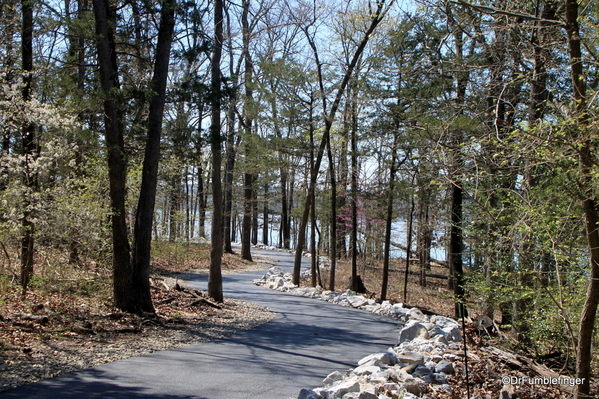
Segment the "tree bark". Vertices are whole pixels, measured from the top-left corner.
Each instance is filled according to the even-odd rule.
[[[318,268],[318,263],[316,243],[316,225],[317,221],[316,214],[315,198],[311,198],[311,203],[310,209],[311,217],[311,232],[310,236],[311,240],[311,286],[316,287],[319,283],[323,284],[317,280],[320,275]],[[309,129],[310,151],[310,176],[315,173],[314,146],[314,133],[315,129],[314,122],[314,98],[313,93],[310,93],[310,99],[308,104],[309,108]],[[310,194],[315,195],[314,190]]]
[[[395,180],[398,167],[397,156],[398,133],[397,130],[394,134],[394,139],[392,151],[389,180],[386,219],[384,246],[383,263],[382,282],[380,300],[386,300],[388,286],[391,240],[393,213],[393,206],[395,191]]]
[[[23,78],[24,85],[22,91],[23,102],[27,102],[31,101],[33,62],[33,30],[34,26],[33,15],[33,2],[29,0],[24,0],[21,2],[22,8],[22,26],[21,39]],[[21,270],[20,281],[22,288],[22,296],[25,297],[28,286],[33,273],[34,257],[34,240],[35,226],[32,213],[29,208],[31,203],[28,197],[30,194],[25,194],[23,205],[24,209],[22,221],[21,254],[20,252]],[[37,147],[36,126],[31,122],[26,122],[22,134],[22,150],[25,160],[25,167],[22,178],[23,184],[31,190],[35,190],[37,185],[37,175],[30,169],[29,164],[37,158]]]
[[[451,143],[454,148],[451,170],[452,183],[451,187],[450,220],[451,218],[448,258],[448,263],[450,271],[450,277],[448,280],[448,288],[453,289],[455,302],[454,313],[456,318],[461,318],[467,316],[467,311],[465,307],[465,296],[463,264],[463,236],[462,232],[463,220],[463,193],[462,182],[459,176],[463,163],[461,150],[462,140],[462,130],[457,130],[452,134]],[[449,17],[452,28],[455,44],[456,61],[458,65],[462,65],[463,61],[463,50],[464,42],[462,29],[456,25],[451,15]],[[461,70],[457,75],[456,99],[460,107],[463,107],[466,97],[466,93],[469,77],[469,73]],[[464,111],[460,108],[460,115]]]
[[[223,204],[221,174],[221,163],[222,159],[221,148],[221,120],[220,116],[221,108],[221,72],[220,65],[222,53],[223,33],[223,0],[214,0],[214,46],[211,64],[211,118],[210,137],[212,153],[212,170],[213,209],[210,262],[210,266],[208,286],[208,295],[218,302],[223,302],[222,279],[222,273],[221,269],[223,250],[223,231],[222,227],[223,217]]]
[[[228,131],[226,143],[226,155],[225,178],[225,193],[224,216],[224,251],[228,253],[234,253],[231,245],[232,239],[231,231],[233,199],[233,175],[234,171],[236,154],[235,137],[235,110],[234,99],[231,99],[227,116]]]
[[[357,292],[358,275],[357,264],[358,252],[357,247],[358,225],[358,186],[359,168],[358,161],[357,112],[357,104],[354,96],[352,107],[351,145],[351,225],[352,223],[350,243],[351,258],[352,288],[353,291]]]
[[[158,173],[158,168],[160,157],[160,143],[164,110],[165,105],[167,80],[169,69],[170,53],[175,23],[175,16],[176,0],[163,0],[161,8],[161,13],[152,79],[150,83],[150,89],[153,95],[150,101],[148,115],[148,132],[142,171],[142,179],[135,221],[132,258],[132,284],[131,288],[134,304],[133,311],[140,312],[154,312],[150,291],[149,275],[150,269],[151,241],[151,235],[157,187]]]
[[[199,237],[205,238],[205,211],[206,207],[204,183],[204,171],[202,166],[200,165],[197,172],[198,183],[197,194],[197,201],[199,209],[198,233]]]
[[[242,5],[243,9],[241,17],[242,21],[243,52],[244,64],[244,76],[245,96],[243,126],[245,133],[244,141],[246,165],[246,171],[244,175],[244,211],[242,227],[242,259],[252,261],[251,248],[252,219],[253,201],[253,187],[254,175],[248,170],[250,167],[248,160],[251,156],[251,150],[252,142],[251,138],[252,130],[252,126],[251,109],[253,101],[252,76],[253,65],[249,49],[249,44],[251,32],[249,26],[248,19],[250,0],[243,0]]]
[[[105,129],[106,150],[108,161],[109,183],[110,196],[113,255],[113,287],[114,305],[124,311],[135,308],[132,293],[130,289],[132,275],[131,271],[130,250],[126,220],[125,195],[126,191],[126,163],[124,150],[123,123],[123,117],[116,93],[120,92],[115,44],[111,25],[114,17],[107,0],[93,0],[96,34],[98,38],[96,42],[97,48],[101,87],[106,97],[103,101]]]
[[[269,230],[269,210],[268,201],[269,189],[269,185],[267,182],[264,187],[264,192],[265,198],[264,196],[263,216],[262,241],[264,245],[269,245],[269,240],[268,236]]]
[[[585,215],[587,238],[590,254],[590,273],[585,302],[582,311],[579,332],[576,365],[576,377],[582,379],[582,383],[577,388],[577,399],[590,398],[590,389],[592,346],[597,309],[599,304],[599,211],[596,197],[594,193],[591,171],[595,164],[592,152],[592,145],[589,135],[589,118],[587,112],[586,84],[583,72],[580,31],[578,20],[578,0],[566,0],[566,20],[572,82],[574,91],[573,96],[576,102],[578,115],[577,133],[581,142],[579,164],[582,175],[585,198],[582,203]]]
[[[421,191],[419,194],[419,205],[418,228],[418,255],[420,267],[420,287],[426,287],[426,272],[430,265],[431,230],[429,220],[429,210],[430,206],[428,200],[429,195],[428,191],[421,187]]]
[[[223,225],[224,235],[224,251],[227,253],[233,253],[232,244],[234,237],[232,224],[233,222],[232,214],[233,206],[233,188],[234,172],[237,152],[237,148],[240,138],[235,129],[236,123],[237,94],[233,93],[230,98],[228,103],[227,118],[227,134],[225,146],[226,159],[225,166],[225,184]],[[231,21],[227,10],[227,35],[229,39],[229,71],[232,83],[236,86],[238,85],[239,69],[242,63],[238,63],[237,69],[234,68],[233,37],[231,33]]]
[[[330,264],[329,290],[335,291],[335,279],[337,259],[337,190],[335,166],[331,145],[330,134],[327,137],[327,154],[328,158],[331,188],[331,199],[330,232],[330,254],[329,252]],[[353,287],[354,282],[352,282]]]
[[[408,217],[407,239],[406,248],[405,270],[404,281],[403,301],[407,303],[407,297],[408,279],[410,262],[411,254],[412,238],[413,222],[413,217],[415,206],[414,196],[412,193],[410,204],[410,209]]]

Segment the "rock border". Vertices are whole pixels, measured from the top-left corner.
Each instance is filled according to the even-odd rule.
[[[387,300],[380,303],[357,294],[350,290],[343,292],[327,291],[319,287],[298,287],[292,283],[292,275],[281,270],[278,266],[274,266],[260,279],[254,281],[254,284],[275,290],[317,299],[344,306],[356,308],[396,319],[401,327],[396,346],[367,356],[360,360],[357,367],[344,373],[335,370],[324,379],[322,387],[312,389],[303,387],[297,399],[392,399],[399,398],[410,399],[426,396],[427,392],[440,390],[451,395],[452,389],[448,382],[448,375],[455,373],[455,361],[459,358],[456,354],[463,349],[461,327],[457,321],[447,317],[435,315],[431,316],[426,315],[418,308],[405,308],[401,302],[393,304]],[[303,271],[302,278],[310,278],[310,271]]]

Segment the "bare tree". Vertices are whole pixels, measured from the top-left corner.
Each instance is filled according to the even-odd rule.
[[[320,146],[318,151],[314,169],[311,175],[308,192],[305,202],[301,221],[299,227],[295,258],[293,277],[293,283],[299,286],[300,280],[301,262],[301,258],[305,242],[305,235],[315,188],[316,181],[322,160],[323,154],[330,137],[331,129],[342,98],[353,74],[354,70],[372,35],[379,24],[384,18],[394,0],[391,0],[387,5],[385,0],[384,0],[376,2],[376,10],[370,10],[370,22],[359,43],[346,69],[342,80],[337,90],[336,95],[329,111],[324,87],[324,83],[322,71],[322,64],[320,60],[318,51],[312,35],[309,31],[311,24],[306,25],[301,27],[312,50],[314,55],[317,71],[323,106],[324,125],[325,126]],[[332,276],[335,268],[331,268]]]

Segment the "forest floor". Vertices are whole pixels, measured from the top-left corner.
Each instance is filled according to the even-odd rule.
[[[206,245],[193,245],[190,251],[176,244],[158,243],[152,262],[151,291],[156,313],[141,315],[123,313],[111,305],[110,276],[108,270],[64,264],[60,267],[42,269],[23,300],[14,272],[4,267],[1,271],[0,290],[0,391],[82,369],[130,357],[213,340],[255,327],[271,320],[275,315],[267,309],[253,304],[226,298],[223,304],[215,304],[205,293],[186,286],[181,280],[192,276],[207,274],[209,258]],[[223,261],[223,274],[266,269],[275,264],[272,259],[259,255],[254,257],[254,263],[244,261],[235,255],[225,254]]]

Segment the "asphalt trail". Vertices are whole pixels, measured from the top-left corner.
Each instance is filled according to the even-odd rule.
[[[277,313],[273,321],[248,331],[223,339],[123,360],[68,374],[0,393],[0,398],[50,398],[54,399],[95,398],[152,398],[243,399],[247,398],[276,399],[296,398],[301,388],[319,386],[326,375],[335,370],[345,370],[356,366],[357,361],[362,357],[394,345],[397,338],[398,324],[391,319],[374,315],[364,311],[338,306],[314,299],[295,296],[255,286],[252,281],[261,277],[264,271],[223,276],[224,296],[256,303],[267,307]],[[294,255],[284,252],[253,250],[254,253],[265,254],[277,259],[282,270],[292,272]],[[198,289],[206,289],[207,281],[200,279],[187,282]]]

